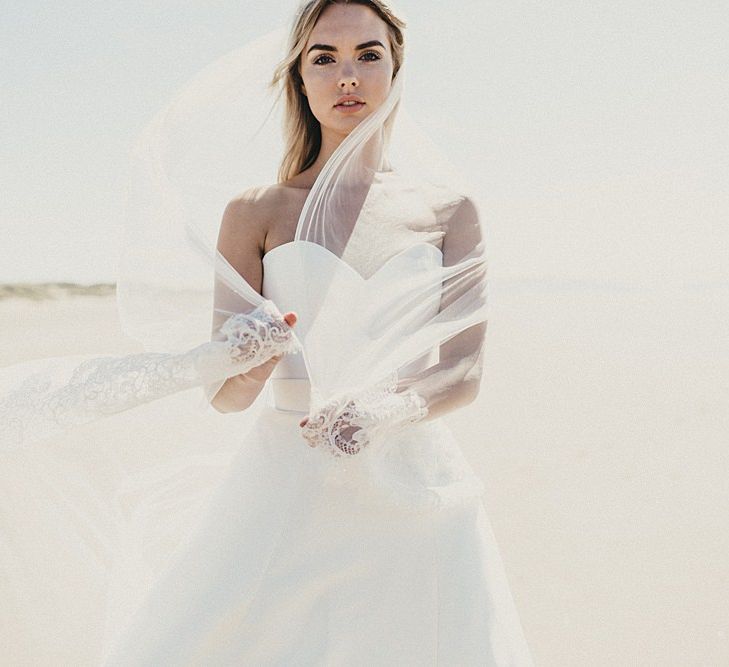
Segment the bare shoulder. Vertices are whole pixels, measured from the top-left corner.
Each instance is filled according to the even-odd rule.
[[[243,245],[249,249],[253,247],[262,254],[265,249],[265,241],[271,225],[279,220],[286,209],[287,192],[277,185],[251,187],[231,199],[225,208],[219,230],[218,247],[227,258],[227,252],[234,255],[236,250],[241,250]]]
[[[264,252],[294,239],[296,227],[302,209],[311,188],[301,187],[284,183],[279,183],[268,187],[265,194],[267,218],[266,231],[264,239]]]
[[[262,247],[262,242],[269,213],[268,213],[265,193],[268,188],[264,187],[252,187],[237,195],[229,201],[225,208],[220,226],[219,243],[233,240],[253,242]]]
[[[270,196],[270,186],[259,186],[249,188],[232,198],[225,207],[219,229],[217,243],[217,249],[240,275],[260,294],[262,282],[262,267],[261,262],[264,251],[264,244],[269,223],[272,218],[275,207]]]
[[[479,210],[477,203],[471,196],[462,195],[453,201],[449,208],[448,215],[445,221],[445,233],[443,245],[444,261],[446,265],[459,261],[473,252],[477,249],[483,250],[483,230]]]
[[[225,207],[218,235],[217,248],[238,273],[260,292],[263,271],[262,266],[262,258],[272,247],[293,239],[298,218],[307,194],[301,189],[280,184],[251,187],[232,198]]]

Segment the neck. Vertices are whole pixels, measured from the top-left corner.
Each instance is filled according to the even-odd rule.
[[[312,176],[316,178],[335,151],[348,135],[332,132],[326,128],[322,128],[322,141],[320,150],[315,161],[310,168]],[[381,152],[381,132],[376,132],[366,143],[362,151],[363,160],[363,164],[373,169],[388,168],[386,164],[383,168],[379,163]]]

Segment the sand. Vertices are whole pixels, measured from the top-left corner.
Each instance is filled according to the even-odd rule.
[[[537,664],[561,666],[670,665],[729,665],[729,356],[729,288],[725,285],[692,285],[661,291],[604,285],[527,281],[496,284],[492,287],[484,382],[475,420],[473,410],[452,416],[473,434],[461,447],[486,484],[486,501],[521,618]],[[89,353],[120,354],[140,351],[142,346],[124,337],[118,325],[113,294],[81,296],[62,290],[51,299],[34,299],[6,293],[0,301],[0,365],[43,356]],[[3,652],[12,656],[12,630],[5,628]],[[46,664],[32,660],[16,664]]]

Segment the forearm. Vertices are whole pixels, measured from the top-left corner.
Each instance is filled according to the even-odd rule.
[[[418,394],[424,401],[427,408],[427,415],[423,417],[423,421],[433,420],[469,404],[476,398],[479,392],[481,380],[480,365],[472,360],[462,359],[455,362],[441,362],[412,376],[398,379],[396,391],[400,392],[409,390]]]
[[[211,406],[220,413],[227,413],[240,412],[247,409],[253,403],[260,393],[265,385],[265,381],[261,381],[253,378],[246,374],[241,374],[227,379],[210,402]]]
[[[474,401],[479,391],[480,382],[477,380],[461,380],[455,384],[449,385],[447,389],[432,394],[429,398],[424,396],[428,410],[427,414],[421,421],[427,421],[439,418],[446,414],[466,406]]]

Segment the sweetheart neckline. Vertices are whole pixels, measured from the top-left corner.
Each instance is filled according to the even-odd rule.
[[[359,275],[357,271],[332,251],[324,246],[315,242],[302,239],[295,239],[273,247],[262,256],[261,261],[264,262],[269,255],[279,249],[299,243],[314,245],[319,247],[326,253],[343,262]],[[398,257],[402,255],[413,247],[422,246],[428,246],[439,253],[442,261],[443,253],[439,247],[427,241],[421,241],[405,248],[386,260],[383,266]]]

